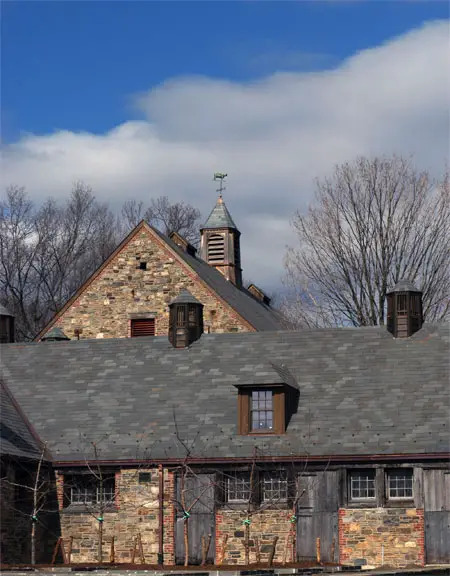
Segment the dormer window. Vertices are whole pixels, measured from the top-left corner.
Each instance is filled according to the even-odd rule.
[[[283,434],[286,428],[285,413],[285,406],[286,398],[285,387],[281,386],[266,386],[264,387],[245,387],[239,388],[238,395],[238,404],[239,434]]]
[[[273,390],[252,390],[251,395],[251,405],[250,409],[251,413],[250,417],[251,429],[252,432],[259,432],[263,431],[272,432],[273,430],[274,413],[273,408]]]

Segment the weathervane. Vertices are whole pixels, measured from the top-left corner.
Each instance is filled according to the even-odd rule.
[[[215,181],[219,180],[220,182],[219,189],[216,189],[217,192],[219,192],[219,198],[222,198],[222,192],[226,189],[223,185],[224,181],[228,174],[224,173],[216,172],[213,179]]]

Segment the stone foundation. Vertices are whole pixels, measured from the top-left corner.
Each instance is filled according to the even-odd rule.
[[[269,558],[275,536],[278,536],[273,563],[278,564],[283,562],[286,550],[286,559],[289,563],[294,560],[295,548],[293,544],[295,537],[295,531],[292,535],[292,525],[290,521],[293,512],[287,510],[264,510],[251,516],[249,539],[250,548],[249,553],[250,563],[257,563],[257,551],[256,542],[259,542],[260,556],[260,561],[265,564]],[[224,509],[216,514],[216,559],[224,558],[222,564],[230,564],[245,565],[245,526],[243,522],[247,517],[246,512]],[[229,535],[223,556],[223,544],[225,534]]]
[[[370,509],[340,509],[339,514],[339,534],[340,564],[347,564],[360,563],[375,567],[383,566],[400,567],[411,565],[424,566],[424,510],[412,508],[372,508]]]

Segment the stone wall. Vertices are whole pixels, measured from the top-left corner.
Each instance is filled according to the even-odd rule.
[[[295,538],[295,530],[292,534],[292,524],[290,520],[292,514],[291,510],[267,509],[256,513],[251,516],[249,538],[250,552],[249,557],[250,563],[256,563],[257,542],[259,544],[260,556],[260,562],[266,563],[273,545],[274,537],[278,535],[274,559],[274,564],[283,562],[286,548],[286,558],[288,562],[293,561],[295,550],[293,543]],[[245,529],[244,520],[248,517],[244,511],[222,509],[216,515],[216,559],[224,558],[222,564],[236,564],[241,565],[245,564]],[[223,546],[225,533],[229,535],[225,548],[225,554],[223,554]]]
[[[159,469],[141,469],[124,469],[116,475],[116,509],[104,512],[103,531],[103,554],[102,561],[109,561],[110,556],[112,536],[114,536],[115,562],[130,562],[135,539],[140,534],[146,563],[157,564],[158,560],[159,522]],[[98,558],[98,533],[99,524],[95,508],[86,509],[75,504],[62,509],[63,479],[59,475],[59,496],[61,527],[61,533],[67,545],[72,537],[72,562],[96,562]],[[165,538],[164,547],[166,564],[174,564],[173,548],[173,515],[173,483],[172,474],[165,470],[164,487],[164,528]],[[139,483],[139,474],[143,472],[148,472],[152,475],[149,482]],[[138,552],[134,561],[140,563],[140,557]]]
[[[155,319],[157,335],[168,335],[168,303],[184,289],[189,290],[204,306],[204,332],[220,332],[247,331],[252,329],[233,309],[218,298],[214,292],[201,281],[194,271],[180,261],[178,257],[147,227],[143,226],[137,230],[120,251],[101,271],[56,321],[55,325],[61,328],[69,338],[74,339],[76,329],[82,329],[80,338],[98,338],[127,337],[129,332],[130,316],[134,314],[144,314]],[[141,261],[146,263],[146,270],[140,268]]]
[[[361,560],[363,564],[374,567],[379,566],[402,567],[410,565],[424,565],[424,510],[412,508],[372,508],[370,509],[340,509],[339,514],[339,535],[340,563],[345,564],[352,564]]]

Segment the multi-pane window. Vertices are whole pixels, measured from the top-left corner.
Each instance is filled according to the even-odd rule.
[[[400,469],[398,470],[392,470],[388,472],[388,499],[408,499],[413,498],[413,478],[412,469]]]
[[[227,502],[248,502],[251,497],[251,491],[250,474],[246,472],[236,472],[227,478]]]
[[[262,487],[262,495],[263,501],[286,501],[288,497],[288,480],[286,471],[278,471],[274,472],[265,472],[263,476]]]
[[[352,471],[350,477],[350,496],[351,500],[371,499],[375,498],[375,470],[360,470],[356,471]]]
[[[253,390],[251,396],[250,416],[251,428],[252,431],[267,430],[273,430],[273,394],[271,390]]]
[[[102,482],[97,481],[96,479],[88,475],[66,477],[65,484],[68,489],[69,504],[76,504],[93,505],[103,503],[107,504],[114,503],[115,499],[115,480],[113,475],[105,477]]]

